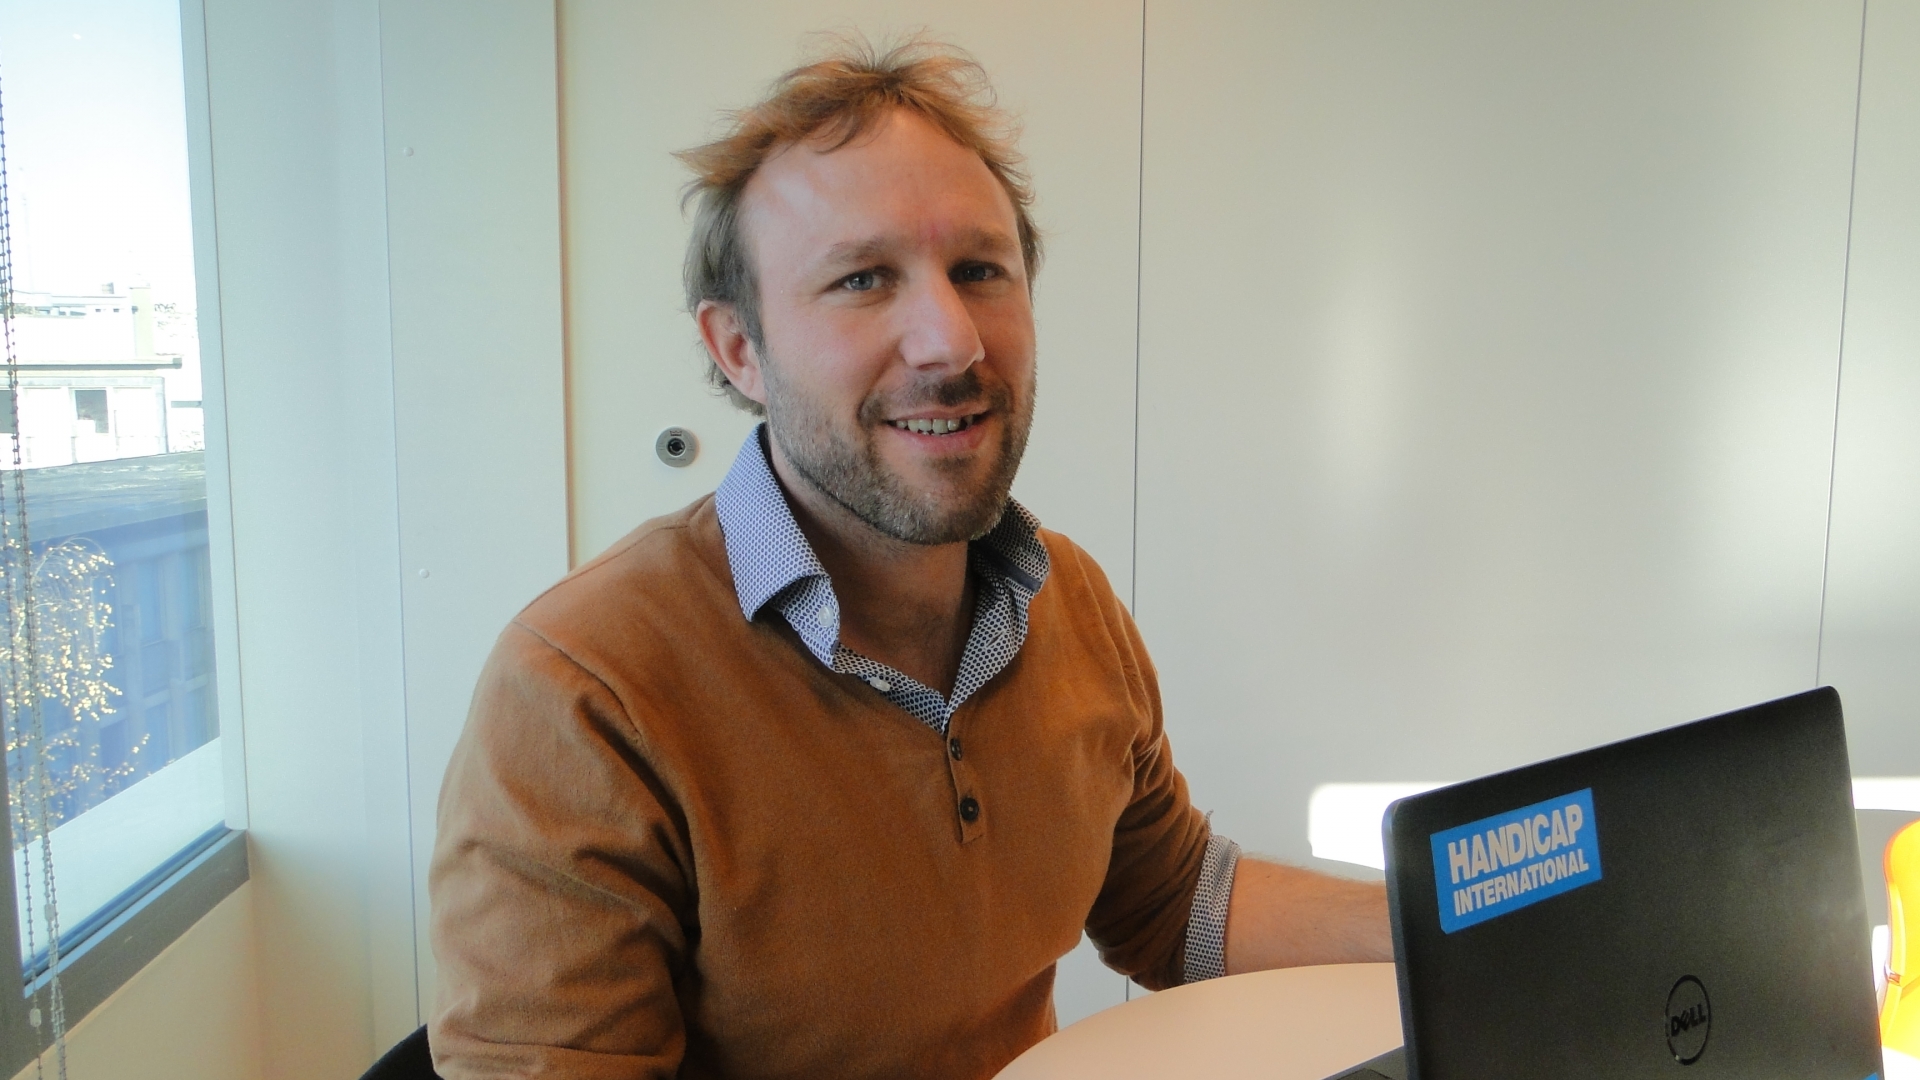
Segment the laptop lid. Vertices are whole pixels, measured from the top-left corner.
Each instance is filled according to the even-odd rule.
[[[1864,1080],[1881,1072],[1867,926],[1851,802],[1850,772],[1838,694],[1822,689],[1400,800],[1390,807],[1383,823],[1408,1072],[1417,1080],[1494,1080],[1547,1077]]]

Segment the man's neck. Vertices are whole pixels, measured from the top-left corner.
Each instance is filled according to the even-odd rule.
[[[776,443],[769,438],[771,463],[798,524],[832,580],[840,608],[840,637],[843,644],[857,653],[890,666],[946,696],[951,694],[972,619],[974,584],[968,571],[968,545],[964,542],[935,545],[913,544],[885,535],[813,485],[790,464]]]

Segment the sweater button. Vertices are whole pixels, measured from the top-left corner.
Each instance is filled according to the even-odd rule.
[[[948,748],[951,758],[957,761],[962,758],[962,749],[960,741],[956,738],[950,738],[948,742]]]
[[[971,796],[966,796],[959,802],[959,814],[963,821],[970,824],[978,819],[980,811],[980,806],[977,800]]]

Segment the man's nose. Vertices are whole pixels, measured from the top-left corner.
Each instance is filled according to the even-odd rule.
[[[907,303],[901,306],[898,313],[904,321],[901,331],[900,348],[903,360],[910,366],[930,370],[946,369],[945,374],[957,374],[984,358],[984,347],[971,314],[952,282],[942,276],[910,291]]]

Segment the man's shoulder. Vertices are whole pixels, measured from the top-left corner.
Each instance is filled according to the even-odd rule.
[[[1103,569],[1094,557],[1065,534],[1041,526],[1035,533],[1046,549],[1049,563],[1047,585],[1066,602],[1091,602],[1103,605],[1118,600]]]
[[[594,645],[619,647],[635,635],[650,636],[663,620],[683,626],[710,623],[711,609],[739,611],[711,494],[679,510],[644,522],[601,554],[582,564],[529,603],[513,621],[565,651]]]
[[[1134,673],[1151,666],[1125,602],[1114,590],[1104,570],[1091,554],[1061,533],[1042,528],[1037,535],[1047,548],[1050,565],[1045,583],[1033,599],[1030,614],[1035,629],[1029,643],[1074,641],[1093,649]]]

